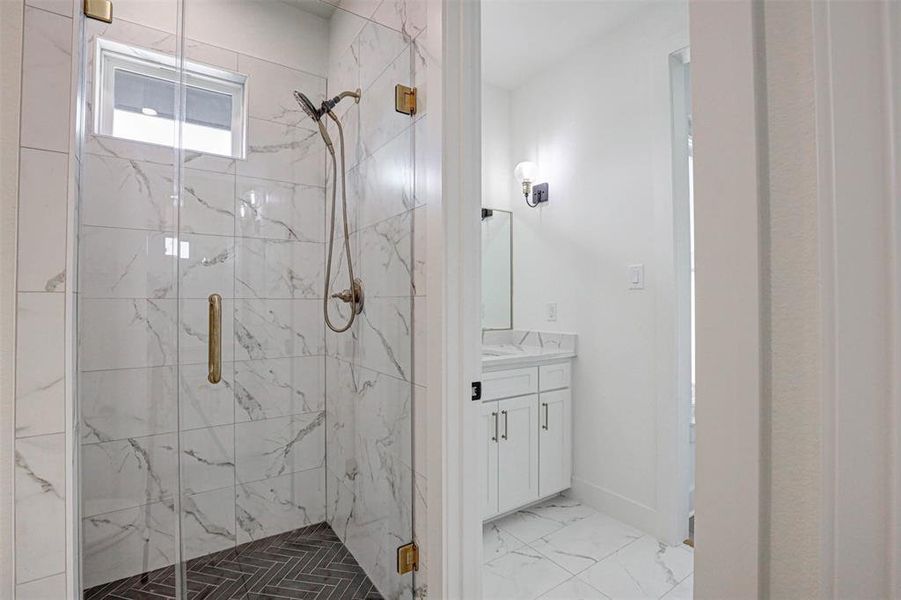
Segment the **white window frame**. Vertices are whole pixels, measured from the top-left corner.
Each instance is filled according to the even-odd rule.
[[[182,84],[232,96],[231,132],[232,136],[232,151],[224,156],[242,159],[246,157],[247,99],[247,77],[241,74],[187,60],[183,61],[183,82],[180,73],[179,61],[175,56],[99,38],[96,43],[94,74],[94,131],[95,135],[140,141],[113,135],[113,121],[115,101],[113,90],[115,73],[119,68],[141,75],[171,81],[177,85]],[[187,147],[184,149],[201,151],[207,154],[219,154]],[[160,145],[153,142],[147,141],[142,143]]]

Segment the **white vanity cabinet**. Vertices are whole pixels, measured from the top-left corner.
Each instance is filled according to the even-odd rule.
[[[569,488],[571,480],[571,417],[570,360],[553,364],[483,372],[483,397],[480,438],[483,459],[482,500],[484,520],[507,513]]]

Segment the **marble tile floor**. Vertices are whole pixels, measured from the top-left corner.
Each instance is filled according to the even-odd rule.
[[[483,525],[483,600],[646,600],[650,599],[679,600],[691,599],[693,586],[693,549],[687,545],[670,546],[636,529],[564,496],[560,496]]]
[[[188,600],[280,600],[284,599],[349,600],[381,600],[381,596],[350,553],[327,524],[321,523],[247,543],[188,561],[186,573]],[[175,567],[165,568],[94,587],[84,592],[83,600],[175,600]]]

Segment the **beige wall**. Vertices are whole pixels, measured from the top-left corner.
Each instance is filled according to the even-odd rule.
[[[768,171],[767,226],[764,232],[764,333],[769,346],[764,356],[766,375],[764,412],[770,415],[764,423],[764,476],[761,491],[770,508],[761,530],[770,598],[811,598],[820,596],[821,509],[823,489],[821,469],[821,399],[819,385],[822,347],[819,296],[817,183],[813,20],[810,1],[765,3],[764,14],[768,155],[765,165]]]

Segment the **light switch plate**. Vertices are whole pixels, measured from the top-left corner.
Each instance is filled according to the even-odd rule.
[[[552,322],[557,321],[557,304],[553,302],[547,303],[546,308],[547,321]]]
[[[636,264],[628,266],[629,289],[637,290],[640,289],[644,289],[644,264]]]

